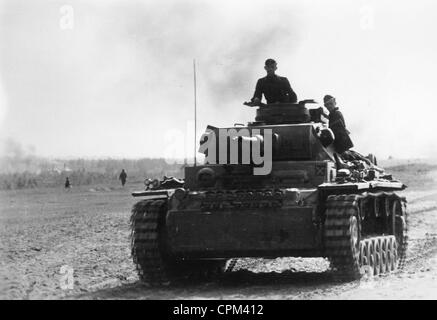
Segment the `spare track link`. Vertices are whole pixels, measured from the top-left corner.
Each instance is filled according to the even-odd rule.
[[[403,267],[406,257],[406,252],[408,241],[406,224],[403,229],[403,241],[398,245],[395,235],[384,235],[367,237],[363,238],[360,233],[360,201],[367,195],[332,195],[327,198],[325,228],[324,232],[325,238],[325,247],[327,255],[331,261],[331,265],[337,270],[337,277],[344,279],[358,279],[365,273],[373,275],[377,275],[394,271]],[[401,202],[403,219],[406,223],[407,214],[406,207],[406,199],[390,193],[391,197]]]
[[[152,285],[160,285],[169,283],[170,279],[169,280],[166,268],[160,248],[159,237],[160,218],[162,213],[166,210],[166,200],[144,200],[135,204],[132,210],[131,223],[131,253],[138,273],[141,280]]]

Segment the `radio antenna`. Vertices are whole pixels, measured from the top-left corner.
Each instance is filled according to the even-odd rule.
[[[193,66],[194,86],[194,166],[198,165],[197,164],[197,151],[196,147],[197,143],[197,139],[196,135],[197,131],[197,95],[196,72],[196,63],[194,58],[193,60]]]

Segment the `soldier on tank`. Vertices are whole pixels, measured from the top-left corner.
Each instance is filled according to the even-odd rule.
[[[349,136],[350,132],[347,130],[343,116],[336,104],[336,98],[330,95],[325,95],[324,100],[324,106],[328,109],[329,113],[329,127],[333,132],[335,137],[334,144],[336,151],[341,154],[348,150],[354,146]]]
[[[271,59],[266,59],[264,68],[267,73],[266,77],[260,78],[257,82],[255,92],[253,97],[250,101],[254,104],[260,104],[263,94],[268,104],[275,103],[297,103],[297,98],[296,94],[291,87],[289,82],[287,78],[276,75],[275,72],[277,69],[277,64],[275,60]]]

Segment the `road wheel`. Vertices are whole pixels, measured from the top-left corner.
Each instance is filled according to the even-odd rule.
[[[375,243],[374,248],[375,248],[374,255],[374,259],[375,263],[374,268],[374,275],[378,275],[381,274],[382,265],[381,252],[381,242],[379,237],[376,237],[374,243]]]
[[[380,251],[381,257],[381,273],[385,273],[389,271],[388,254],[387,245],[387,241],[388,241],[387,237],[383,237],[381,240],[381,253]]]

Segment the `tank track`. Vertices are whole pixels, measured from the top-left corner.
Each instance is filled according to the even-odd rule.
[[[402,235],[403,239],[399,245],[395,235],[391,235],[361,236],[361,222],[362,216],[360,212],[362,200],[370,195],[332,195],[327,198],[325,215],[326,214],[325,226],[324,230],[326,254],[331,262],[331,266],[336,272],[337,277],[346,280],[361,278],[364,274],[377,275],[391,272],[403,267],[405,262],[407,245],[408,241],[406,223],[404,226]],[[389,196],[391,200],[399,200],[402,206],[402,219],[406,219],[406,200],[393,194],[383,194]]]
[[[219,274],[225,271],[226,260],[197,260],[193,261],[177,260],[171,257],[166,248],[166,242],[164,230],[165,218],[165,214],[167,210],[167,200],[144,200],[134,204],[130,221],[131,231],[131,254],[139,276],[140,280],[153,286],[167,285],[173,282],[187,278],[208,279],[212,276]]]
[[[165,271],[165,264],[161,253],[159,239],[159,219],[160,213],[165,207],[165,201],[161,200],[144,200],[135,204],[132,210],[131,223],[131,254],[141,281],[154,285],[165,284],[170,282]]]

